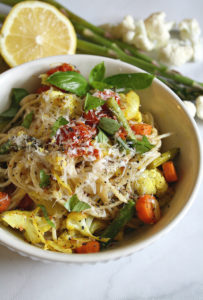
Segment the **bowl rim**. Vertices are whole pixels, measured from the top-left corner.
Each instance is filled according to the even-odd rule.
[[[9,248],[10,250],[15,251],[24,256],[27,256],[33,259],[38,260],[57,262],[80,263],[89,263],[104,262],[118,259],[124,256],[129,256],[136,252],[141,250],[155,242],[175,227],[178,223],[186,214],[190,208],[197,194],[201,181],[201,176],[203,172],[202,151],[201,140],[197,125],[193,119],[191,118],[179,97],[168,87],[162,82],[156,78],[153,78],[155,82],[164,89],[172,96],[174,101],[180,105],[191,124],[197,141],[199,158],[199,168],[197,174],[195,185],[187,202],[183,208],[174,219],[161,230],[145,240],[134,244],[128,245],[118,249],[109,249],[106,251],[97,253],[80,255],[76,254],[67,254],[49,251],[41,249],[20,240],[13,242],[11,238],[6,237],[6,232],[0,227],[0,244],[1,244]],[[60,55],[43,58],[31,61],[15,67],[6,71],[0,75],[0,79],[15,70],[21,69],[27,66],[31,66],[39,62],[50,63],[54,63],[54,60],[62,62],[77,56],[79,59],[102,60],[106,62],[117,64],[118,66],[123,66],[135,71],[136,72],[145,72],[145,71],[130,64],[114,59],[101,56],[78,54],[74,55]]]

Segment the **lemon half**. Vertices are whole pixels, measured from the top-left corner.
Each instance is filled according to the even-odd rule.
[[[65,15],[64,15],[53,6],[46,3],[35,1],[25,1],[14,6],[9,13],[3,25],[0,38],[0,42],[1,54],[10,67],[13,67],[20,64],[36,59],[49,56],[67,54],[75,54],[77,40],[75,31],[72,24]]]

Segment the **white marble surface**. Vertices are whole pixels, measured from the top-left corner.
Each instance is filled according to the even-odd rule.
[[[18,255],[0,245],[0,300],[40,300],[44,299],[53,300],[57,299],[82,300],[125,300],[163,299],[172,300],[194,300],[203,299],[203,184],[190,211],[176,228],[160,240],[148,248],[127,258],[103,264],[91,265],[47,264],[36,262]],[[74,12],[97,24],[111,21],[115,22],[120,20],[122,16],[130,13],[138,17],[147,17],[151,12],[165,10],[169,19],[179,21],[183,18],[196,17],[203,28],[203,0],[197,0],[172,0],[168,1],[154,0],[129,0],[93,1],[65,0],[60,2],[65,4]],[[189,64],[183,68],[185,73],[203,81],[203,63]],[[203,122],[197,121],[198,126],[203,138]],[[0,5],[1,11],[5,9]]]

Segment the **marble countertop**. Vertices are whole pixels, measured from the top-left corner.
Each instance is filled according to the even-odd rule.
[[[181,222],[168,234],[151,246],[129,257],[106,263],[91,265],[76,265],[53,263],[47,264],[22,257],[0,245],[0,300],[40,300],[44,299],[53,300],[58,299],[81,300],[134,300],[157,299],[170,300],[196,300],[203,299],[203,183],[191,209]],[[151,13],[157,11],[166,11],[169,20],[179,21],[185,18],[196,17],[203,30],[203,0],[197,0],[189,1],[185,0],[173,1],[150,0],[132,0],[90,1],[74,0],[62,1],[69,9],[96,24],[119,21],[124,15],[131,14],[137,17],[146,17]],[[203,62],[192,64],[188,64],[180,69],[186,74],[203,81]],[[203,122],[197,121],[200,132],[203,139]],[[0,11],[5,11],[5,7],[1,5]]]

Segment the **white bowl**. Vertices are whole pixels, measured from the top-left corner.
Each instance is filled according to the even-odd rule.
[[[180,147],[181,151],[178,161],[178,168],[179,180],[176,187],[176,192],[170,204],[170,208],[165,210],[161,219],[158,223],[148,228],[139,234],[134,233],[129,236],[127,236],[125,240],[115,247],[99,253],[78,255],[79,254],[65,254],[56,252],[46,251],[31,245],[21,239],[6,228],[0,226],[0,242],[12,250],[29,257],[46,261],[53,261],[81,263],[85,263],[106,261],[112,259],[117,259],[123,256],[129,255],[146,247],[169,231],[179,222],[189,209],[194,199],[200,184],[201,169],[201,152],[200,139],[196,124],[187,113],[180,99],[166,86],[155,78],[152,85],[147,89],[140,91],[142,110],[151,112],[153,115],[161,133],[170,132],[174,133],[171,137],[166,139],[162,148],[168,149],[175,146]],[[141,70],[131,65],[120,61],[102,57],[86,55],[73,55],[71,56],[58,56],[45,58],[24,64],[7,71],[0,76],[1,95],[0,102],[0,111],[4,110],[8,107],[10,91],[14,87],[23,87],[27,89],[31,92],[37,88],[40,82],[38,75],[49,69],[56,63],[61,63],[65,62],[73,64],[77,66],[83,75],[87,77],[91,69],[100,62],[104,60],[108,75],[121,73],[140,72]]]

